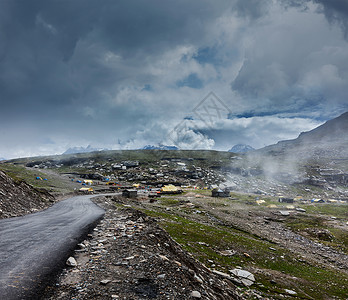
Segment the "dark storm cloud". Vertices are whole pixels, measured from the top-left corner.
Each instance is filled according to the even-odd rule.
[[[337,106],[347,109],[347,102],[344,93],[348,92],[346,83],[348,79],[347,66],[347,43],[339,38],[337,31],[334,26],[328,27],[321,20],[320,10],[324,9],[325,15],[329,20],[328,11],[331,11],[333,16],[339,16],[340,22],[345,23],[348,19],[346,14],[348,3],[340,1],[294,1],[280,1],[288,9],[287,13],[292,15],[292,23],[282,20],[277,24],[272,25],[273,19],[269,19],[269,24],[255,31],[252,49],[246,53],[246,57],[238,74],[231,85],[232,89],[240,94],[246,102],[254,103],[253,111],[256,116],[264,110],[269,114],[288,113],[289,111],[305,113],[310,116],[312,111],[324,111],[325,106],[329,117],[331,113],[330,108]],[[309,7],[317,2],[324,6]]]
[[[86,0],[1,0],[0,6],[0,156],[9,157],[42,153],[63,152],[66,146],[88,146],[111,148],[119,138],[119,145],[132,148],[162,140],[210,91],[216,92],[233,111],[233,116],[222,129],[218,141],[229,133],[237,134],[231,126],[238,126],[242,141],[244,123],[239,127],[233,118],[243,118],[249,115],[250,126],[260,127],[257,122],[251,122],[253,117],[283,114],[290,118],[295,115],[316,118],[342,108],[347,91],[348,69],[347,44],[337,32],[337,25],[329,26],[327,20],[346,29],[347,6],[344,1],[304,0],[282,0],[282,9],[277,1],[239,0],[211,0],[175,1],[153,0],[144,1]],[[214,146],[214,141],[199,134],[201,145]],[[274,118],[274,122],[283,122],[283,129],[294,123]],[[331,102],[330,110],[324,105],[328,98]],[[197,132],[187,130],[194,139]],[[315,11],[310,6],[317,4]]]
[[[280,0],[283,4],[289,7],[296,7],[304,9],[308,9],[308,3],[317,3],[322,5],[322,9],[325,15],[329,22],[333,23],[337,23],[341,25],[346,39],[348,38],[348,1],[344,0]]]
[[[208,1],[176,1],[169,4],[165,1],[146,1],[136,2],[136,8],[131,1],[44,1],[2,1],[0,25],[1,31],[0,74],[0,95],[4,108],[2,112],[4,117],[16,107],[18,111],[33,116],[38,112],[53,115],[70,113],[73,106],[96,101],[100,96],[100,91],[116,84],[118,80],[129,75],[100,63],[100,53],[105,50],[120,55],[123,60],[131,60],[133,64],[141,63],[142,59],[166,51],[178,43],[193,42],[203,36],[206,25],[228,7],[221,1],[216,4]]]
[[[64,116],[66,120],[80,117],[75,113],[83,106],[89,105],[99,110],[103,109],[105,96],[100,95],[106,91],[111,95],[117,93],[119,83],[126,78],[140,76],[134,72],[134,68],[141,68],[144,60],[151,63],[152,58],[180,44],[195,44],[204,39],[207,30],[218,17],[231,9],[231,2],[227,1],[138,1],[91,1],[79,0],[69,1],[65,0],[7,1],[0,2],[0,46],[0,97],[3,108],[0,113],[3,120],[12,118],[10,113],[16,110],[17,118],[34,119],[38,117],[42,119],[60,118]],[[257,1],[238,1],[233,11],[241,15],[255,17],[261,15],[262,7]],[[106,51],[119,56],[122,61],[117,67],[101,62]],[[133,66],[133,70],[129,70],[129,66]]]
[[[121,95],[131,85],[151,86],[152,75],[145,70],[143,66],[151,66],[157,57],[178,46],[199,43],[206,38],[207,31],[216,19],[230,9],[230,1],[222,1],[133,1],[37,0],[33,1],[17,0],[2,0],[0,4],[0,126],[7,129],[7,134],[0,133],[3,138],[2,151],[6,151],[12,145],[18,145],[16,139],[25,134],[25,144],[41,144],[43,134],[58,142],[62,135],[73,141],[78,133],[78,128],[88,131],[90,140],[99,140],[103,133],[104,128],[112,128],[113,134],[127,134],[150,122],[153,116],[145,110],[151,110],[150,103],[145,106],[129,94]],[[127,103],[110,104],[116,98]],[[28,132],[24,133],[20,128],[27,128]],[[130,119],[138,121],[130,123]]]
[[[315,0],[319,3],[323,5],[325,15],[330,22],[337,22],[342,26],[344,33],[345,38],[348,39],[348,2],[345,0]]]
[[[269,8],[272,3],[272,0],[266,0],[262,1],[256,0],[238,0],[236,4],[235,8],[239,16],[251,18],[249,19],[257,19],[263,16],[267,13]]]

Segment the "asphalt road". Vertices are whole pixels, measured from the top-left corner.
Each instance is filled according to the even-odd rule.
[[[43,287],[53,279],[64,266],[66,260],[78,243],[84,238],[86,234],[104,215],[104,210],[96,205],[90,200],[91,196],[77,196],[57,203],[48,209],[44,211],[24,216],[8,219],[0,220],[0,299],[12,300],[13,299],[39,299]]]

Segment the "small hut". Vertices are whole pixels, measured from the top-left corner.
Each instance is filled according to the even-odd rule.
[[[230,197],[230,192],[227,190],[223,190],[216,188],[212,190],[212,197]]]
[[[278,202],[283,203],[294,203],[294,199],[292,198],[279,197]]]
[[[126,191],[125,189],[122,193],[122,196],[128,198],[136,198],[137,196],[137,190],[126,189]]]

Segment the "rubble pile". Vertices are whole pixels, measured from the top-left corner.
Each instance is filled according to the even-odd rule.
[[[12,217],[26,214],[38,211],[46,208],[51,205],[53,201],[53,197],[46,192],[39,191],[35,189],[31,186],[23,181],[16,182],[10,177],[4,173],[5,172],[0,171],[0,219]]]
[[[140,212],[130,208],[124,209],[115,209],[111,199],[98,201],[107,211],[104,219],[94,230],[89,239],[83,241],[75,252],[74,257],[77,262],[77,267],[71,267],[71,257],[66,269],[61,276],[57,287],[48,288],[49,299],[165,299],[240,299],[238,292],[239,288],[234,285],[232,281],[214,273],[195,260],[188,254],[159,227],[153,219]]]

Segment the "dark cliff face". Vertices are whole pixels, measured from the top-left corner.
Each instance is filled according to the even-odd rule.
[[[23,181],[15,181],[10,177],[0,170],[0,218],[6,218],[14,216],[22,215],[46,208],[51,204],[50,200],[54,200],[52,196],[46,193],[44,193],[33,188],[29,185]]]

